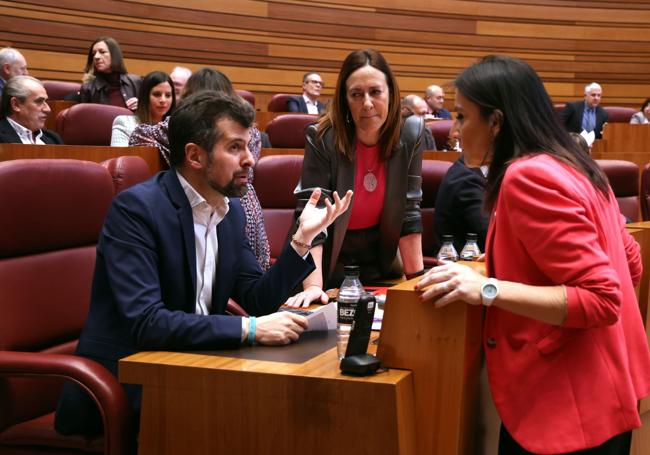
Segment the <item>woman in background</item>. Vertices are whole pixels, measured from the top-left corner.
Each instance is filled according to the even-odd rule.
[[[241,204],[246,216],[246,233],[250,244],[262,269],[267,270],[270,265],[270,250],[261,207],[253,185],[254,174],[252,168],[249,175],[248,190],[246,194],[240,198]],[[129,145],[135,146],[140,145],[157,147],[165,163],[169,168],[169,140],[168,136],[169,122],[169,117],[154,125],[144,124],[138,124],[129,138]],[[220,71],[209,68],[202,68],[190,76],[183,90],[182,99],[203,90],[212,90],[226,93],[232,96],[237,96],[228,77]],[[248,145],[256,164],[260,157],[261,145],[260,131],[255,127],[251,127],[251,139]]]
[[[635,113],[630,120],[630,124],[650,124],[650,98],[646,98],[646,99],[642,105],[639,112]]]
[[[328,228],[327,236],[320,235],[313,244],[311,251],[317,268],[303,283],[303,291],[287,301],[290,306],[308,306],[312,301],[328,302],[323,288],[338,287],[343,279],[344,265],[359,265],[361,282],[368,284],[386,279],[399,278],[405,272],[408,277],[423,273],[423,262],[421,245],[421,175],[424,121],[420,116],[410,116],[401,124],[401,105],[399,89],[393,73],[383,56],[375,50],[365,49],[352,52],[344,61],[338,77],[334,97],[325,114],[316,124],[307,128],[305,151],[301,179],[297,191],[305,196],[300,202],[297,209],[300,213],[312,188],[319,187],[328,192],[336,191],[342,196],[353,189],[354,197],[350,209]]]
[[[166,73],[159,71],[154,71],[144,77],[138,101],[138,107],[134,115],[120,115],[115,118],[112,127],[111,146],[129,146],[129,137],[137,125],[142,123],[152,125],[160,122],[171,114],[176,104],[175,94],[171,78]]]
[[[539,77],[527,63],[508,57],[488,56],[468,68],[456,80],[456,107],[464,156],[490,163],[484,204],[491,214],[486,250],[487,278],[464,265],[449,263],[433,267],[417,285],[423,300],[433,299],[437,307],[458,301],[487,306],[483,337],[488,379],[493,398],[502,423],[498,452],[503,455],[578,453],[582,455],[628,454],[632,429],[640,426],[637,401],[650,393],[650,355],[634,289],[641,276],[640,247],[627,231],[614,195],[602,170],[569,136],[554,114],[553,106]]]
[[[133,111],[137,109],[139,91],[141,84],[141,79],[138,75],[128,74],[119,44],[111,37],[103,36],[96,39],[91,45],[88,51],[87,62],[84,71],[83,83],[80,90],[80,103],[91,103],[108,104],[127,108]]]

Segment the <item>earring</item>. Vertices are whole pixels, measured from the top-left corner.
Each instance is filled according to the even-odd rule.
[[[351,122],[350,116],[350,112],[349,110],[346,114],[346,115],[345,119],[346,123],[350,124]]]

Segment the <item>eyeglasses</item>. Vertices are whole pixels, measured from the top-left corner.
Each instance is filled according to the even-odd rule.
[[[312,84],[319,85],[322,87],[324,87],[324,83],[322,81],[314,80],[309,80],[305,82]]]

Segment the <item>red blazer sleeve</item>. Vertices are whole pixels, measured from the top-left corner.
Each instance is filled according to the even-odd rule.
[[[500,191],[503,203],[497,216],[506,216],[515,223],[514,232],[517,241],[521,243],[530,259],[548,284],[565,285],[567,290],[568,314],[564,325],[568,327],[584,328],[610,325],[618,320],[622,298],[618,273],[611,265],[606,248],[607,241],[614,241],[603,237],[605,229],[598,223],[619,223],[619,218],[614,216],[609,220],[599,220],[597,207],[607,207],[610,202],[605,202],[601,193],[589,188],[591,184],[573,171],[551,159],[544,161],[524,159],[512,164],[505,177]],[[629,254],[634,254],[628,237],[624,237]],[[614,229],[618,241],[618,226]]]

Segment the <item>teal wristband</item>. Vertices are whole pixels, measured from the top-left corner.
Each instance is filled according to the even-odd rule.
[[[247,342],[249,346],[253,346],[254,345],[256,329],[256,317],[252,316],[250,317],[249,318],[249,326],[248,333]]]

